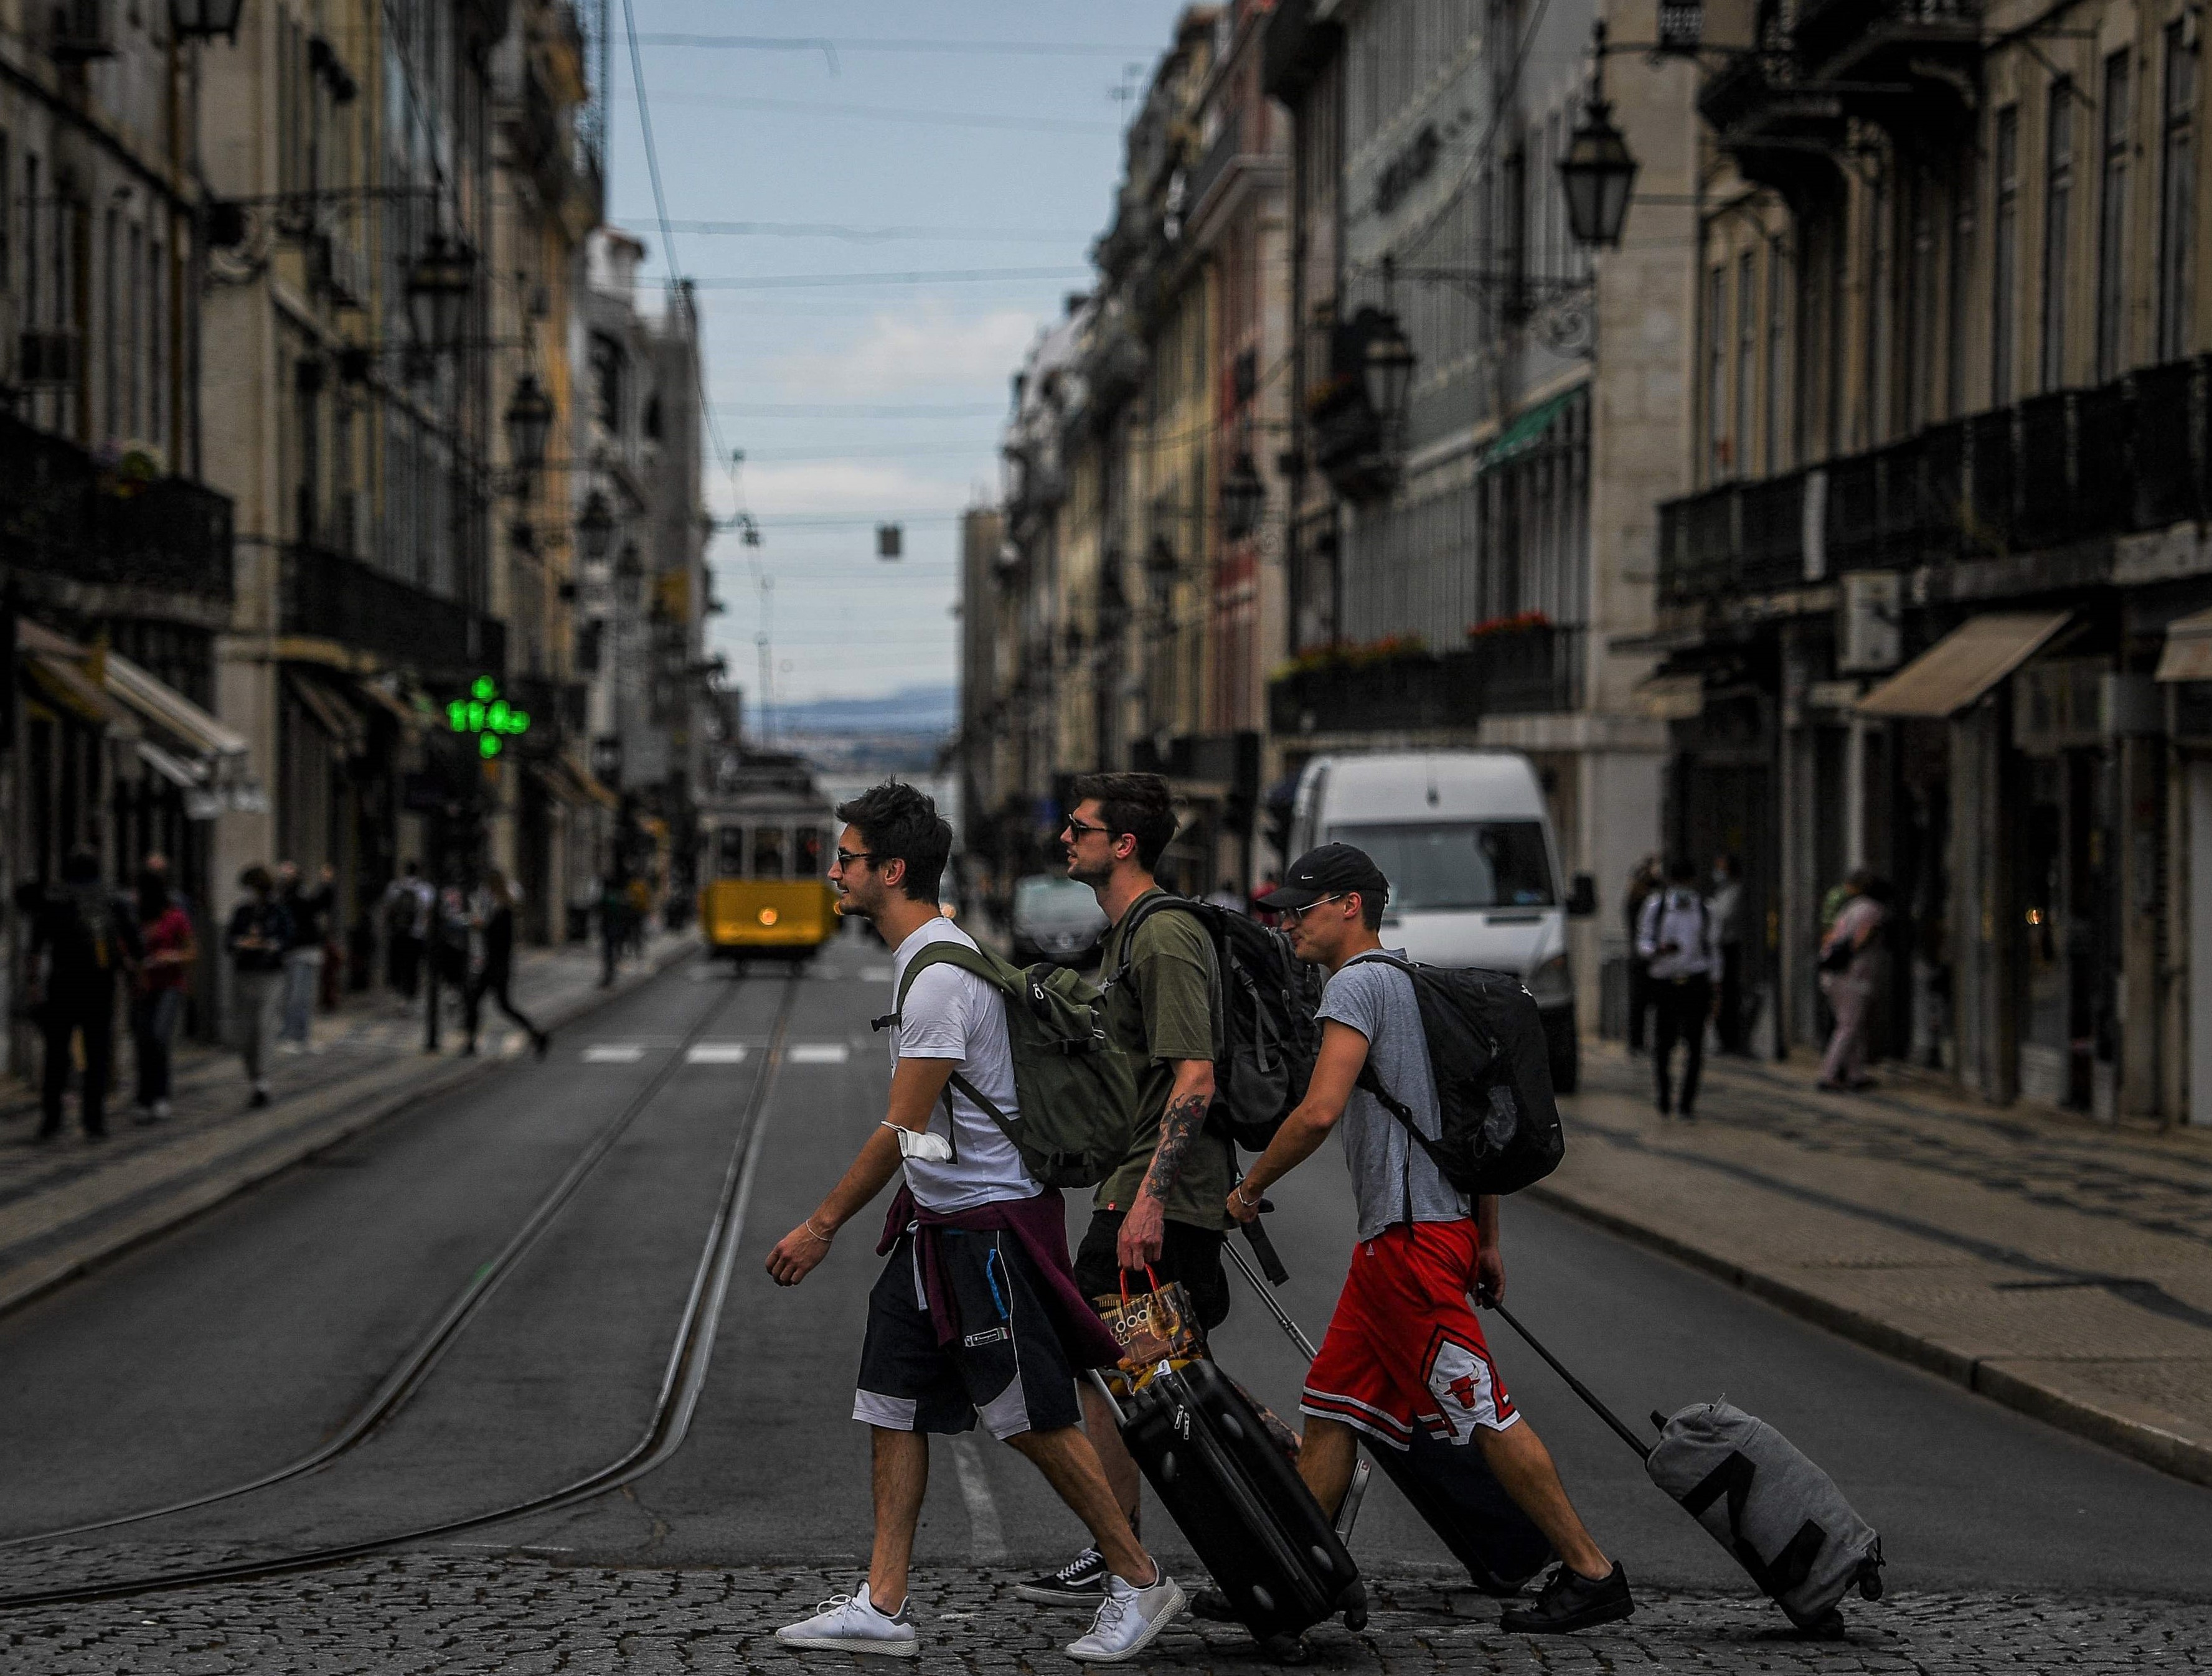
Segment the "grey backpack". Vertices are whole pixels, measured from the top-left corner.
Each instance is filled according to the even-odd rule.
[[[1645,1460],[1648,1475],[1732,1555],[1757,1584],[1803,1630],[1822,1624],[1852,1586],[1871,1600],[1881,1594],[1881,1538],[1849,1503],[1829,1475],[1768,1424],[1724,1401],[1686,1406],[1670,1418],[1652,1414],[1661,1437]]]

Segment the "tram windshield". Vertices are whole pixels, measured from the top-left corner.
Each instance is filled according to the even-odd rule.
[[[721,877],[734,877],[743,876],[744,858],[743,829],[736,825],[721,828],[717,835],[716,871]]]
[[[784,877],[787,833],[781,826],[761,825],[752,829],[750,876],[759,879],[779,879]]]
[[[800,826],[796,830],[796,847],[793,871],[793,877],[809,879],[823,877],[827,872],[823,859],[823,829],[815,826]]]

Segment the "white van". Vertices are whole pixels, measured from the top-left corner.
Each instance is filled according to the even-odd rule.
[[[1347,842],[1370,853],[1392,885],[1382,938],[1417,962],[1437,966],[1486,968],[1520,974],[1543,1015],[1555,1089],[1571,1092],[1578,1078],[1578,1047],[1565,919],[1595,912],[1595,887],[1586,874],[1563,892],[1557,846],[1535,768],[1518,752],[1468,750],[1322,756],[1306,764],[1295,791],[1291,829],[1292,856],[1323,842]]]

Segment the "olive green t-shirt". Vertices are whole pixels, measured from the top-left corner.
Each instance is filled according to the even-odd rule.
[[[1216,1026],[1219,981],[1211,940],[1192,914],[1162,909],[1147,914],[1131,943],[1123,930],[1135,917],[1138,905],[1164,893],[1156,890],[1138,899],[1109,933],[1102,950],[1102,975],[1109,981],[1104,1010],[1108,1032],[1137,1064],[1138,1102],[1130,1153],[1097,1191],[1097,1208],[1126,1211],[1134,1201],[1158,1144],[1161,1121],[1174,1084],[1176,1061],[1218,1059],[1221,1043]],[[1233,1141],[1203,1130],[1190,1145],[1163,1205],[1169,1219],[1212,1230],[1231,1227],[1224,1204],[1235,1178]],[[1130,943],[1127,971],[1122,971],[1123,944]]]

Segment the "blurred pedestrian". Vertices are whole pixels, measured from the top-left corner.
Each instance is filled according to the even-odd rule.
[[[1709,901],[1714,938],[1720,962],[1716,1020],[1719,1048],[1723,1054],[1740,1054],[1745,1051],[1745,1019],[1742,1010],[1743,929],[1743,890],[1740,860],[1734,853],[1723,853],[1716,859],[1712,874],[1713,890]]]
[[[1866,1021],[1878,976],[1879,938],[1886,915],[1875,893],[1877,884],[1871,872],[1863,868],[1853,871],[1843,883],[1839,906],[1820,944],[1819,984],[1834,1015],[1835,1023],[1821,1063],[1818,1086],[1832,1091],[1849,1091],[1871,1087],[1874,1082],[1864,1074]]]
[[[652,888],[643,875],[635,875],[630,878],[625,889],[624,937],[627,951],[634,957],[641,958],[644,953],[653,902]]]
[[[136,928],[102,878],[97,857],[90,849],[78,847],[64,859],[60,889],[42,894],[32,931],[33,1006],[44,1035],[40,1142],[59,1133],[74,1046],[82,1041],[84,1071],[80,1089],[80,1119],[88,1139],[106,1138],[105,1102],[112,1072],[118,980],[137,958]]]
[[[403,863],[400,873],[386,887],[380,906],[386,939],[386,974],[387,985],[399,999],[404,1010],[410,1009],[418,995],[434,892],[420,875],[418,862],[410,858]]]
[[[1636,944],[1646,962],[1654,1021],[1653,1050],[1656,1109],[1663,1118],[1675,1109],[1685,1121],[1693,1120],[1706,1029],[1714,1005],[1713,977],[1718,963],[1710,908],[1697,889],[1697,867],[1686,856],[1668,864],[1665,889],[1646,898]],[[1679,1040],[1686,1050],[1678,1108],[1674,1103],[1671,1080],[1673,1051]]]
[[[1273,870],[1264,873],[1254,890],[1247,911],[1260,923],[1271,927],[1278,926],[1280,916],[1262,906],[1263,901],[1279,888],[1279,880]]]
[[[1626,1043],[1631,1056],[1642,1054],[1646,1041],[1646,1015],[1652,1003],[1649,959],[1639,951],[1639,938],[1646,903],[1662,889],[1661,871],[1656,856],[1648,856],[1638,863],[1629,877],[1624,904],[1628,938]]]
[[[599,922],[602,955],[601,987],[611,987],[619,967],[624,940],[623,920],[628,910],[623,881],[618,872],[610,871],[604,878],[599,901]]]
[[[198,952],[191,920],[167,882],[166,870],[148,866],[139,876],[136,903],[140,954],[133,990],[131,1019],[137,1076],[136,1121],[143,1126],[166,1119],[171,1113],[172,1049]]]
[[[269,1105],[266,1052],[285,978],[285,955],[294,936],[289,914],[276,896],[276,883],[267,868],[256,863],[242,871],[238,882],[247,896],[233,911],[224,939],[232,961],[239,1048],[251,1089],[250,1108]]]
[[[483,948],[482,962],[467,982],[465,1013],[466,1038],[464,1054],[475,1054],[483,997],[489,994],[505,1015],[527,1033],[540,1060],[550,1049],[550,1035],[538,1028],[515,1005],[511,998],[515,924],[514,891],[501,869],[493,865],[486,869],[475,918]]]
[[[278,867],[279,901],[286,912],[291,941],[283,954],[284,987],[278,1052],[294,1054],[320,1052],[312,1041],[312,1018],[325,959],[330,916],[333,902],[333,870],[325,863],[313,886],[306,884],[295,865],[287,860]]]

